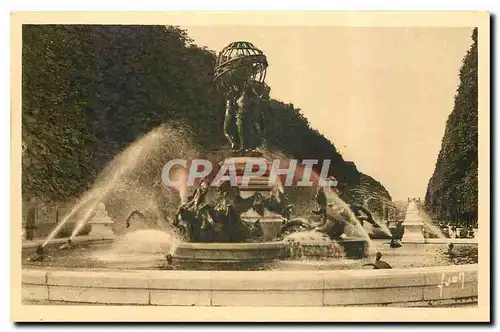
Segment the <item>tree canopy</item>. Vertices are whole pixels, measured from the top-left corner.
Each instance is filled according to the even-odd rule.
[[[33,197],[47,201],[59,201],[77,197],[86,191],[106,165],[121,151],[154,128],[166,122],[186,123],[196,135],[193,139],[202,147],[212,149],[228,145],[221,130],[224,119],[224,102],[213,83],[215,52],[196,46],[185,31],[174,26],[46,25],[23,25],[22,75],[22,114],[23,168],[22,190],[24,200]],[[313,128],[297,107],[269,98],[263,104],[266,120],[266,138],[270,149],[276,149],[289,156],[299,159],[311,158],[332,160],[330,168],[339,181],[352,186],[360,183],[360,174],[353,163],[344,161],[331,142]]]

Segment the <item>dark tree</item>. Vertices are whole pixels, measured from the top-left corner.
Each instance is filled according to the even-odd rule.
[[[34,198],[40,201],[66,201],[79,196],[91,186],[96,177],[115,156],[137,139],[163,123],[171,122],[188,124],[198,145],[206,149],[218,149],[227,145],[222,130],[224,115],[224,103],[213,83],[214,52],[195,45],[184,30],[171,26],[32,25],[24,25],[23,29],[22,92],[23,100],[22,137],[26,150],[23,157],[23,200]],[[271,149],[278,150],[292,158],[332,159],[331,174],[348,186],[359,185],[361,175],[353,163],[344,161],[331,142],[311,127],[299,108],[266,97],[261,105],[266,121],[265,136]],[[373,189],[386,191],[380,184]]]

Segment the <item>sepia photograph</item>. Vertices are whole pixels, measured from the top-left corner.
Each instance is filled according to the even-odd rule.
[[[489,56],[490,20],[488,12],[359,12],[289,13],[281,12],[167,13],[13,13],[12,17],[12,145],[11,175],[12,321],[173,321],[260,321],[475,321],[490,320]]]

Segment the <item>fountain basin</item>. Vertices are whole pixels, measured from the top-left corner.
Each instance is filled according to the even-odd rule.
[[[174,255],[174,260],[185,262],[200,263],[249,263],[256,262],[256,263],[267,262],[282,257],[285,252],[286,243],[282,242],[262,242],[260,243],[181,243],[176,247]]]
[[[305,306],[310,307],[376,305],[415,307],[434,306],[477,306],[478,298],[478,264],[469,265],[378,270],[310,271],[214,271],[122,271],[76,270],[54,269],[48,270],[27,268],[22,271],[22,296],[24,304],[108,304],[191,306]],[[442,288],[443,277],[447,280],[456,276],[458,281]],[[134,317],[122,317],[127,321]]]
[[[147,235],[139,244],[134,237],[126,241],[102,237],[80,236],[73,239],[73,247],[67,250],[58,249],[62,244],[66,243],[67,239],[54,239],[49,242],[46,248],[47,259],[40,262],[30,262],[26,259],[31,256],[43,241],[24,241],[22,247],[23,266],[79,268],[134,269],[161,269],[166,263],[166,254],[170,252],[175,255],[175,246],[180,244],[180,250],[184,250],[184,261],[176,260],[176,269],[187,270],[264,270],[281,269],[280,260],[321,260],[323,265],[330,260],[332,269],[362,269],[363,264],[372,263],[374,251],[379,251],[384,255],[383,259],[387,261],[394,267],[424,267],[440,265],[477,263],[477,241],[473,239],[426,239],[426,243],[408,243],[397,249],[390,248],[388,240],[372,240],[367,255],[358,257],[349,253],[356,254],[360,248],[366,249],[368,244],[361,239],[341,239],[333,243],[327,237],[321,238],[307,236],[295,237],[294,241],[299,243],[305,249],[300,253],[301,257],[291,257],[289,237],[282,242],[246,243],[176,243],[171,247],[153,241],[149,247],[151,236]],[[454,261],[447,253],[449,243],[454,243],[458,260]],[[220,249],[226,256],[216,255],[215,249]],[[238,262],[241,258],[242,264],[223,265],[223,263]],[[201,264],[202,253],[207,264]],[[251,256],[244,257],[245,251]],[[189,260],[190,256],[199,260]],[[257,263],[262,259],[262,264]]]
[[[191,263],[208,265],[213,264],[261,264],[281,258],[286,258],[289,252],[286,249],[287,243],[283,241],[275,242],[245,243],[181,243],[177,245],[173,256],[174,260],[180,262],[184,265]],[[303,248],[306,256],[312,256],[307,253],[324,252],[320,249],[326,248],[331,244],[336,244],[344,250],[342,256],[346,258],[361,258],[366,256],[368,243],[365,239],[355,239],[343,239],[332,242],[323,242],[302,240],[300,244]]]

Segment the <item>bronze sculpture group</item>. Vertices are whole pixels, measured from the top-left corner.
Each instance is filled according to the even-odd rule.
[[[283,191],[275,186],[267,197],[258,191],[249,197],[243,198],[238,187],[225,182],[218,186],[215,201],[206,202],[206,196],[210,186],[208,182],[202,181],[185,203],[181,204],[176,214],[174,224],[189,242],[239,242],[259,240],[262,236],[263,231],[259,220],[251,222],[243,219],[242,214],[252,209],[260,216],[264,216],[265,209],[282,217],[282,226],[278,237],[282,238],[288,234],[304,230],[314,230],[326,234],[332,239],[339,239],[344,233],[346,225],[351,216],[345,211],[335,212],[329,204],[323,188],[318,186],[316,197],[316,207],[311,211],[313,216],[319,216],[320,220],[315,222],[304,218],[291,218],[293,209]],[[243,41],[229,43],[218,55],[214,72],[214,81],[225,100],[226,109],[223,130],[234,154],[250,156],[265,144],[264,133],[264,117],[259,104],[269,91],[264,82],[268,65],[266,56],[251,43]],[[369,211],[359,206],[348,206],[356,216],[361,218],[360,210],[366,214],[365,220],[377,227]]]
[[[234,153],[248,154],[264,144],[263,132],[264,126],[263,114],[258,106],[260,101],[267,91],[264,82],[267,66],[267,60],[263,52],[248,42],[241,41],[231,43],[221,51],[217,59],[214,75],[214,79],[219,91],[226,101],[225,119],[223,129],[226,137]],[[268,198],[256,191],[251,197],[243,198],[240,194],[239,188],[225,182],[217,187],[217,196],[214,202],[206,202],[205,197],[209,187],[207,182],[202,181],[185,203],[179,207],[174,223],[190,242],[240,242],[262,237],[263,233],[259,220],[249,223],[241,218],[241,214],[253,208],[258,215],[263,216],[265,209],[277,213],[285,219],[289,218],[289,208],[286,197],[278,190],[273,190]]]
[[[217,59],[215,70],[214,80],[219,90],[226,100],[226,109],[224,125],[224,133],[230,144],[233,152],[240,153],[250,152],[265,144],[264,135],[264,121],[263,114],[258,104],[268,91],[264,82],[268,64],[265,54],[251,43],[242,41],[238,41],[230,44],[221,51]]]
[[[263,216],[266,210],[277,213],[283,217],[283,221],[287,220],[291,207],[288,203],[286,196],[278,190],[273,190],[270,196],[266,197],[259,192],[255,192],[251,197],[243,198],[238,187],[233,186],[227,181],[218,186],[216,198],[211,202],[206,202],[206,195],[208,191],[208,182],[202,181],[185,203],[181,204],[177,212],[174,224],[189,242],[242,242],[252,240],[259,240],[264,234],[259,220],[252,222],[246,221],[240,216],[252,208],[258,215]]]

